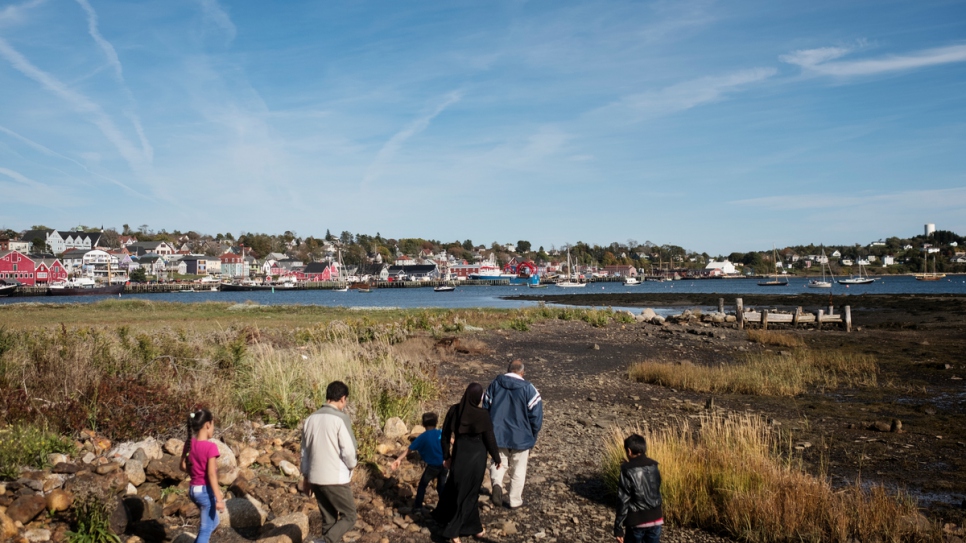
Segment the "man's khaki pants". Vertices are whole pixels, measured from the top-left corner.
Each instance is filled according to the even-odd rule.
[[[526,475],[529,450],[520,450],[500,448],[501,468],[497,470],[495,465],[491,464],[489,473],[492,485],[500,485],[504,490],[505,495],[510,507],[517,507],[523,504],[522,498]],[[509,471],[509,483],[504,487],[504,477]]]

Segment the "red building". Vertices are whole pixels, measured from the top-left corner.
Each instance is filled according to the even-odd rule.
[[[334,281],[339,279],[338,265],[334,264],[329,264],[321,262],[314,262],[307,264],[298,278],[303,281]]]
[[[35,286],[35,266],[34,261],[18,251],[5,250],[0,252],[0,279],[15,280],[26,286]]]
[[[67,279],[68,275],[67,271],[58,259],[41,259],[37,261],[35,271],[35,279],[37,284],[48,284]]]

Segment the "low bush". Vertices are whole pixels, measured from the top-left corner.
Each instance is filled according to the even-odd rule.
[[[105,502],[94,494],[90,494],[82,498],[74,508],[74,529],[66,533],[68,543],[120,543],[121,538],[110,529],[110,513]]]
[[[43,428],[31,425],[12,425],[0,429],[0,477],[8,479],[14,479],[18,477],[20,467],[31,467],[37,469],[41,469],[48,466],[48,454],[59,453],[71,455],[76,453],[73,441],[58,435]]]
[[[628,371],[629,377],[635,381],[704,393],[727,393],[757,395],[792,396],[803,393],[811,386],[820,386],[826,388],[836,388],[840,386],[875,385],[877,381],[877,364],[873,356],[842,351],[821,351],[797,350],[789,354],[765,353],[747,355],[732,365],[704,366],[685,364],[675,364],[650,360],[633,364]]]
[[[818,541],[842,542],[855,541],[907,541],[927,538],[933,534],[917,532],[911,520],[918,514],[915,502],[907,495],[890,493],[880,486],[855,483],[844,488],[834,489],[825,475],[814,476],[807,473],[800,462],[781,449],[784,440],[759,417],[703,415],[697,426],[687,418],[676,419],[662,429],[615,431],[602,449],[601,471],[608,488],[616,489],[620,466],[624,460],[623,439],[632,432],[642,434],[648,442],[648,456],[660,462],[665,519],[677,525],[695,527],[751,543]]]
[[[792,348],[801,348],[805,346],[804,341],[800,337],[780,332],[770,330],[752,329],[748,329],[747,334],[748,340],[759,344],[783,347]]]

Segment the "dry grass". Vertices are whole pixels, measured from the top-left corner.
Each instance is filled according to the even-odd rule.
[[[793,348],[801,348],[805,347],[804,341],[800,337],[785,333],[768,330],[752,329],[748,329],[747,334],[748,340],[759,344],[782,347]]]
[[[783,442],[761,418],[753,416],[722,417],[705,415],[696,426],[688,419],[673,420],[673,426],[647,430],[615,431],[603,450],[602,467],[605,479],[614,489],[623,457],[623,439],[627,433],[641,433],[648,441],[648,455],[660,463],[665,518],[678,525],[697,527],[751,543],[816,541],[844,542],[853,541],[910,541],[936,539],[935,532],[917,532],[914,527],[917,510],[913,500],[904,494],[891,494],[881,487],[856,484],[840,489],[833,488],[827,479],[810,475],[781,448]]]
[[[876,385],[877,365],[873,356],[840,351],[821,351],[797,350],[790,354],[762,353],[748,355],[736,364],[709,367],[689,364],[674,364],[650,360],[633,364],[628,371],[629,377],[635,381],[704,393],[723,393],[782,396],[792,396],[804,393],[810,387],[836,388],[841,386]]]

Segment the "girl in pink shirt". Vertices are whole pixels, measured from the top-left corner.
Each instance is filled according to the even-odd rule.
[[[217,460],[219,453],[217,446],[211,441],[214,432],[213,415],[206,409],[200,409],[189,414],[187,422],[188,438],[185,444],[181,461],[181,469],[191,476],[189,497],[199,507],[201,520],[196,543],[208,543],[211,535],[219,523],[217,511],[225,511],[225,503],[217,480]]]

